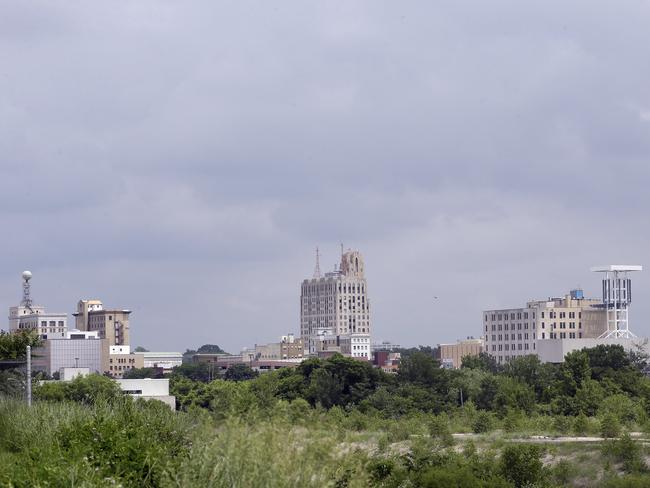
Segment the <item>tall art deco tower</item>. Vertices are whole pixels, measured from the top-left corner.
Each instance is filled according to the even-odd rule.
[[[350,250],[342,253],[339,268],[322,276],[320,271],[319,254],[317,249],[317,261],[313,278],[304,280],[301,287],[301,336],[305,345],[305,352],[311,355],[318,355],[319,353],[338,352],[345,355],[358,358],[371,359],[370,342],[370,305],[367,292],[367,283],[365,278],[363,256],[357,251]]]

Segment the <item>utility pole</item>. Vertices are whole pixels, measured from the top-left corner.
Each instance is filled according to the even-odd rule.
[[[26,382],[27,404],[30,407],[32,403],[32,393],[31,362],[31,346],[28,345],[26,348],[27,369],[26,374]]]

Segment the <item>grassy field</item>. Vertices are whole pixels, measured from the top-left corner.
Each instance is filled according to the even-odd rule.
[[[527,475],[533,477],[531,486],[594,486],[623,487],[650,486],[650,476],[645,473],[648,448],[644,439],[624,436],[620,439],[559,442],[555,437],[572,433],[564,420],[540,416],[520,418],[514,427],[508,419],[489,419],[493,424],[486,433],[469,434],[477,412],[459,410],[455,416],[416,415],[392,421],[354,411],[347,412],[337,407],[328,410],[311,408],[303,401],[279,401],[268,409],[250,412],[245,416],[216,415],[202,409],[174,413],[159,402],[135,402],[126,397],[109,402],[97,401],[93,406],[69,402],[37,402],[31,409],[15,401],[0,401],[0,485],[10,487],[45,486],[280,487],[370,487],[523,486]],[[587,434],[599,435],[599,421],[587,419]],[[540,468],[531,473],[516,474],[539,460]],[[535,435],[547,435],[549,439],[536,439]]]

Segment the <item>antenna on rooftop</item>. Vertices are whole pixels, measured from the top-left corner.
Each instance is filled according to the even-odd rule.
[[[33,312],[32,305],[30,281],[32,277],[32,273],[29,271],[25,271],[22,273],[23,285],[23,297],[21,303],[21,305],[27,308]]]
[[[344,245],[342,241],[340,244],[341,254],[342,257],[344,253]]]
[[[316,263],[313,278],[316,279],[320,279],[321,277],[320,262],[320,256],[319,249],[320,248],[316,247]]]

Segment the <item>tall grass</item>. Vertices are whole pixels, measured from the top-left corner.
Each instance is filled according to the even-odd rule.
[[[18,401],[0,400],[0,487],[105,487],[202,487],[255,488],[409,486],[504,486],[505,479],[497,468],[501,453],[508,445],[515,445],[498,431],[476,438],[476,444],[450,438],[450,430],[468,430],[467,424],[477,418],[478,412],[471,408],[451,415],[415,414],[398,419],[382,417],[380,413],[364,414],[356,410],[311,408],[302,400],[280,401],[266,408],[252,407],[235,414],[195,408],[187,412],[175,412],[159,402],[134,401],[126,396],[87,404],[68,402],[36,402],[31,409]],[[517,433],[570,428],[565,418],[509,415],[493,419],[498,429],[514,424]],[[546,468],[542,471],[559,483],[581,474],[565,468],[585,447],[547,447],[547,455],[565,463],[556,468]],[[610,457],[613,464],[632,459],[625,470],[647,481],[644,464],[640,461],[648,452],[627,437],[617,452],[625,454],[636,448],[634,457]],[[608,454],[595,450],[596,462],[606,462]],[[598,475],[590,486],[598,485]]]

